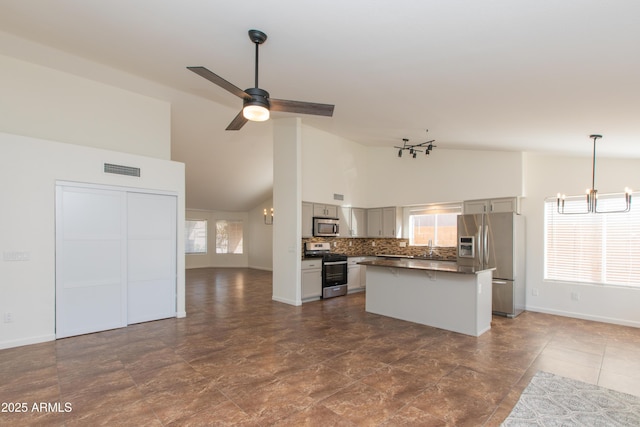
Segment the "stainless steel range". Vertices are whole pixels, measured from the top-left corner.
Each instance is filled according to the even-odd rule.
[[[324,299],[339,296],[346,295],[347,291],[347,256],[343,254],[330,253],[330,243],[305,242],[305,258],[322,258],[322,298]]]

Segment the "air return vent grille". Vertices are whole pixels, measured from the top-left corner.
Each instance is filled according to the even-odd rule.
[[[113,164],[105,163],[104,166],[104,173],[108,173],[131,176],[140,177],[140,168],[131,167],[127,166]]]

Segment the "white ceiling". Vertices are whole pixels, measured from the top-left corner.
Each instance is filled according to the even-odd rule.
[[[249,123],[236,133],[223,130],[242,106],[240,99],[187,70],[186,66],[203,65],[243,89],[253,86],[254,48],[246,33],[252,27],[266,32],[269,40],[260,48],[260,86],[276,98],[336,104],[333,118],[303,116],[304,123],[366,145],[388,147],[390,156],[396,155],[392,147],[408,137],[412,143],[434,138],[440,148],[541,151],[591,156],[591,132],[604,134],[597,151],[602,156],[640,157],[640,50],[640,0],[447,0],[322,0],[235,1],[209,0],[0,0],[0,30],[19,36],[176,90],[154,95],[172,101],[172,157],[187,164],[187,207],[220,210],[245,210],[270,197],[272,181],[271,123]],[[283,113],[273,113],[273,118],[288,116]]]

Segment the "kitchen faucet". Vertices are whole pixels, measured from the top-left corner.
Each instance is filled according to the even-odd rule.
[[[428,252],[426,251],[425,250],[424,255],[425,259],[428,255],[428,257],[432,257],[433,255],[433,246],[432,239],[429,239],[428,242],[429,251]]]

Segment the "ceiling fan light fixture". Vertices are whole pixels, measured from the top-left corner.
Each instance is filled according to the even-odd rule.
[[[260,122],[268,120],[270,116],[270,106],[268,98],[269,96],[268,92],[258,88],[249,88],[244,91],[251,97],[245,99],[243,103],[243,115],[247,120]]]
[[[247,119],[251,121],[261,122],[269,119],[270,113],[268,109],[261,105],[255,105],[245,105],[243,109],[243,116]]]

